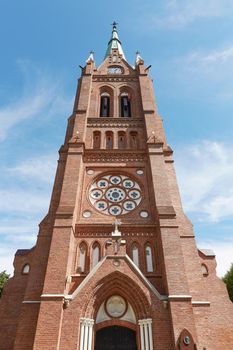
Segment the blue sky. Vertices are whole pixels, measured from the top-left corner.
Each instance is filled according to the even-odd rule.
[[[154,80],[155,92],[159,113],[163,118],[168,142],[174,150],[177,174],[185,210],[194,225],[198,246],[215,249],[217,257],[217,271],[220,276],[228,269],[233,259],[233,164],[232,160],[233,146],[233,38],[233,0],[151,0],[145,1],[133,0],[112,2],[107,0],[85,2],[70,0],[12,1],[0,0],[1,7],[0,14],[0,165],[0,270],[6,269],[11,273],[14,253],[17,248],[30,248],[35,242],[38,224],[46,213],[49,204],[59,147],[63,142],[67,119],[71,113],[77,80],[80,73],[79,64],[83,65],[91,50],[95,51],[96,65],[100,64],[105,52],[111,29],[110,23],[115,19],[119,24],[119,33],[128,62],[134,65],[135,51],[139,50],[147,65],[152,65],[151,74]]]

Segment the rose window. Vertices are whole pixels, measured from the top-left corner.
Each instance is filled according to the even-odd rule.
[[[142,192],[140,187],[138,183],[134,180],[127,176],[123,175],[113,175],[109,174],[103,176],[95,181],[92,185],[89,192],[89,197],[92,204],[97,210],[105,214],[114,216],[123,215],[128,213],[136,208],[140,203],[142,199]]]

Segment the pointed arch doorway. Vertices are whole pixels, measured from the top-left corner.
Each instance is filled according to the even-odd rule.
[[[136,332],[133,330],[125,327],[119,326],[114,326],[116,325],[108,327],[107,327],[97,330],[95,340],[95,350],[135,350],[137,349],[136,342]]]

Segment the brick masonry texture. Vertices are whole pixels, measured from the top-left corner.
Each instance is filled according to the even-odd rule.
[[[69,119],[64,143],[59,150],[59,160],[48,214],[40,224],[36,245],[30,250],[21,250],[16,253],[14,263],[14,276],[8,281],[0,302],[0,350],[78,350],[80,345],[80,318],[94,319],[92,346],[94,350],[96,332],[102,328],[117,325],[135,330],[138,350],[141,346],[138,320],[152,319],[153,350],[193,349],[206,350],[233,350],[233,306],[228,297],[225,286],[216,275],[216,258],[197,250],[192,225],[183,211],[173,163],[171,148],[167,145],[161,118],[158,114],[153,89],[153,85],[143,61],[139,60],[134,70],[115,49],[104,61],[97,70],[92,59],[88,60],[79,81],[72,115]],[[142,199],[138,207],[126,214],[118,217],[121,221],[120,229],[122,242],[117,245],[112,239],[114,217],[96,210],[89,199],[89,188],[99,175],[110,174],[125,175],[137,182],[142,190]],[[96,324],[95,320],[100,307],[111,295],[120,295],[132,306],[136,319],[136,324],[123,319],[113,318]],[[131,107],[131,118],[121,118],[121,96],[127,96]],[[109,117],[100,117],[101,95],[110,98]],[[108,71],[109,66],[121,66],[123,74],[112,75]],[[148,271],[147,247],[151,248],[153,271]],[[93,252],[96,246],[99,251],[98,264],[92,269],[94,259]],[[139,269],[133,262],[133,250],[137,246]],[[25,263],[30,265],[30,273],[23,274]],[[120,146],[119,138],[123,134],[125,147]],[[82,264],[80,247],[84,247],[84,259]],[[112,137],[112,146],[108,147],[108,134]],[[98,135],[98,147],[93,140],[94,135]],[[141,211],[148,212],[148,217],[141,217]],[[184,345],[185,336],[190,340],[190,344]]]

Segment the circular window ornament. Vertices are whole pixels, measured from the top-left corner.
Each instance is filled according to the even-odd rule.
[[[91,203],[95,209],[107,215],[116,216],[123,215],[128,213],[138,207],[142,200],[142,191],[140,185],[134,180],[129,176],[122,174],[112,175],[114,174],[107,174],[105,175],[99,176],[96,180],[91,186],[89,190],[89,198]]]
[[[94,170],[90,169],[88,169],[87,172],[88,175],[93,175],[94,174]]]
[[[132,211],[131,210],[135,209],[136,205],[134,201],[127,200],[129,201],[125,201],[123,204],[124,209],[128,211]]]
[[[100,188],[104,188],[108,187],[108,181],[103,179],[97,182],[97,186]]]
[[[122,210],[121,206],[117,205],[114,205],[109,208],[109,212],[112,216],[116,216],[121,215],[122,211]]]
[[[116,295],[112,296],[106,301],[105,306],[106,311],[109,316],[113,318],[120,318],[126,313],[127,309],[127,304],[124,298],[120,296]]]
[[[189,345],[191,344],[191,340],[189,336],[185,336],[183,340],[184,344],[188,346]]]
[[[116,185],[120,183],[121,181],[121,177],[117,176],[111,176],[110,178],[110,182],[114,185]]]
[[[124,190],[118,187],[112,187],[106,191],[106,195],[105,195],[107,199],[114,203],[122,201],[125,197],[126,195]]]
[[[84,218],[88,218],[91,217],[92,214],[91,211],[86,210],[86,211],[83,212],[83,216]]]
[[[150,214],[146,211],[142,211],[141,210],[140,215],[142,218],[147,218],[149,215]]]
[[[91,197],[95,199],[100,199],[102,196],[102,191],[98,189],[96,189],[91,192]]]
[[[139,169],[135,172],[139,175],[143,175],[144,173],[144,171],[140,169]]]
[[[108,206],[107,203],[108,202],[102,201],[97,201],[95,204],[95,206],[97,209],[103,211],[101,210],[106,210],[107,206]]]

